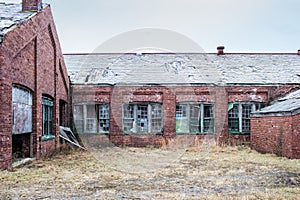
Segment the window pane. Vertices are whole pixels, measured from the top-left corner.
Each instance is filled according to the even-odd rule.
[[[152,118],[154,119],[158,118],[162,118],[162,108],[161,104],[153,104],[152,107]]]
[[[85,132],[90,133],[96,133],[97,129],[96,131],[97,125],[96,127],[97,121],[96,119],[86,119],[85,122]]]
[[[96,105],[87,105],[86,107],[87,111],[86,116],[87,114],[87,118],[96,118]]]
[[[100,106],[99,104],[99,118],[102,119],[109,119],[109,105],[105,104],[101,104]]]
[[[201,108],[200,110],[200,105],[190,105],[190,132],[193,133],[197,133],[201,132],[201,128],[200,123],[201,125],[200,118],[200,112]]]
[[[136,133],[136,131],[133,127],[134,123],[134,120],[132,119],[123,119],[123,130],[126,134],[127,133],[131,132]]]
[[[242,105],[242,132],[250,132],[250,119],[251,107],[253,107],[249,104],[245,105]]]
[[[242,132],[250,132],[250,119],[243,119],[242,122]]]
[[[238,105],[234,105],[232,109],[229,111],[228,116],[230,118],[238,118],[239,116],[239,112]]]
[[[239,132],[239,105],[234,105],[232,109],[229,111],[228,116],[228,127],[229,131],[234,131]]]
[[[123,107],[123,130],[125,133],[129,133],[130,132],[136,133],[134,118],[134,105],[125,104]]]
[[[176,108],[176,119],[182,118],[186,118],[187,116],[187,105],[177,105]]]
[[[75,105],[74,108],[74,118],[75,120],[79,120],[83,119],[83,106],[81,105]]]
[[[137,105],[137,131],[140,132],[148,132],[148,105]]]
[[[189,133],[189,127],[187,113],[187,105],[177,105],[176,108],[176,133]]]
[[[213,118],[214,116],[214,112],[213,105],[204,105],[204,118]]]
[[[133,120],[134,116],[134,107],[135,106],[131,105],[126,104],[125,106],[124,104],[124,110],[123,108],[124,112],[123,114],[124,118],[132,118]]]
[[[242,105],[242,118],[250,118],[251,109],[251,105]]]
[[[109,117],[109,105],[107,104],[100,104],[99,107],[99,132],[102,133],[100,132],[104,133],[108,133],[109,131],[109,126],[110,122]]]
[[[239,130],[239,119],[237,118],[229,118],[228,121],[228,127],[229,131],[234,131],[238,132]]]
[[[83,132],[84,122],[83,124],[84,120],[74,120],[75,124],[75,127],[78,133],[83,133]]]
[[[152,104],[151,106],[152,112],[151,131],[157,133],[161,133],[162,131],[162,105],[160,104]]]
[[[203,123],[203,132],[207,132],[212,133],[214,132],[214,109],[213,105],[204,105],[203,112],[204,112],[203,115],[204,116]]]

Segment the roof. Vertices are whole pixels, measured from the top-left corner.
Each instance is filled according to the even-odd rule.
[[[21,24],[25,21],[26,21],[30,18],[36,14],[36,12],[22,12],[22,4],[9,4],[1,2],[0,3],[0,43],[2,42],[4,34],[5,34],[17,25]]]
[[[286,84],[300,84],[300,57],[296,54],[228,54],[222,55],[201,53],[197,54],[179,53],[180,54],[164,53],[152,53],[150,54],[68,54],[64,56],[69,75],[73,84],[122,84],[126,85],[163,84],[198,84],[227,85],[236,84],[263,85]]]
[[[290,93],[276,101],[275,103],[270,106],[264,108],[254,113],[253,114],[254,117],[265,116],[287,116],[294,115],[300,113],[300,90],[297,90],[297,91]]]

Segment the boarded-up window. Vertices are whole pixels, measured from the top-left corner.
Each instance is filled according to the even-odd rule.
[[[13,86],[12,89],[12,103],[13,117],[12,134],[16,134],[27,133],[32,132],[32,94],[29,90],[22,87],[17,86]]]

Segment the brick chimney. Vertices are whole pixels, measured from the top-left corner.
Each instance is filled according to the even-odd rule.
[[[42,9],[42,0],[22,0],[22,11],[25,12],[32,12],[41,11]]]
[[[217,49],[218,50],[217,55],[223,55],[224,53],[224,51],[222,51],[226,48],[223,46],[218,46]]]

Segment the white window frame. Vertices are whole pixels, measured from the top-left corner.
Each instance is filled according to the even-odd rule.
[[[122,125],[123,129],[122,130],[124,134],[162,134],[163,124],[163,109],[162,104],[158,103],[125,103],[124,105],[123,103],[122,118]],[[126,112],[128,111],[129,106],[130,107],[130,112]],[[141,108],[143,107],[147,109],[139,109],[139,107]],[[146,116],[144,111],[147,111]]]
[[[251,106],[251,111],[250,113],[254,112],[259,109],[262,108],[263,104],[264,103],[258,102],[236,102],[232,103],[229,103],[233,105],[231,109],[229,110],[228,111],[228,132],[231,134],[249,134],[250,132],[250,126],[251,128],[250,120],[250,116],[246,118],[246,117],[243,116],[243,111],[244,113],[243,107],[246,106]],[[235,119],[238,119],[238,131],[232,130],[230,130],[229,124],[230,116],[230,112],[233,108],[234,110],[234,106],[237,106],[238,110],[238,118]],[[243,124],[243,120],[249,120],[249,130],[244,131],[245,127]]]
[[[86,103],[82,104],[75,104],[74,107],[74,123],[78,133],[95,134],[99,134],[97,133],[104,134],[109,134],[110,126],[110,105],[107,103],[100,103],[102,104],[94,103]],[[95,112],[92,116],[88,111],[90,106],[95,108]],[[105,117],[102,115],[100,109],[102,106],[105,107],[102,111],[106,112],[108,113],[104,113]],[[76,111],[76,109],[80,109],[82,111]],[[81,115],[80,116],[75,113],[81,113]],[[109,130],[103,130],[104,128]],[[102,122],[105,121],[105,123]]]

